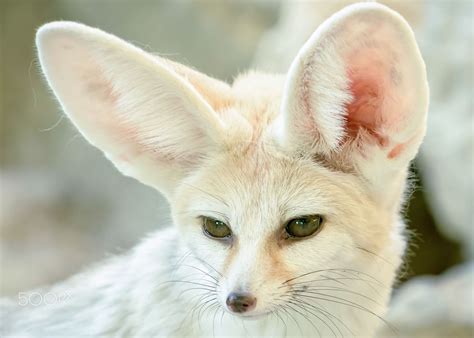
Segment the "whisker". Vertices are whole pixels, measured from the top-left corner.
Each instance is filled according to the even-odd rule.
[[[295,303],[292,303],[290,300],[286,305],[287,306],[295,312],[299,314],[309,322],[314,328],[318,333],[318,336],[321,337],[321,334],[319,330],[306,316],[299,311],[297,310],[292,306],[288,304],[289,303],[295,305]],[[302,335],[304,335],[303,332]],[[298,306],[297,304],[296,306]]]
[[[207,262],[198,257],[192,257],[194,258],[215,272],[222,278],[224,277],[221,272],[220,273],[217,269]]]
[[[331,313],[330,312],[323,309],[307,302],[301,299],[298,299],[298,301],[305,305],[313,308],[317,311],[320,312],[328,318],[338,330],[343,338],[343,336],[344,336],[338,326],[332,321],[331,317],[338,321],[352,336],[356,336],[355,335],[347,326],[343,321],[336,316]]]
[[[198,312],[201,313],[201,318],[204,317],[205,314],[207,310],[211,310],[217,303],[216,304],[217,298],[218,297],[214,297],[214,298],[210,300],[210,301],[206,306],[202,307],[200,311]],[[199,313],[198,315],[199,318]]]
[[[281,321],[284,325],[285,330],[284,333],[284,337],[288,336],[287,335],[287,325],[286,323],[280,315],[278,309],[274,309],[276,310],[272,313],[276,313],[275,314]]]
[[[211,277],[216,283],[218,283],[218,279],[213,276],[205,271],[201,269],[191,265],[184,264],[182,265],[181,266],[193,268],[201,272],[207,276]]]
[[[285,329],[284,333],[284,337],[286,337],[287,333],[287,327],[286,323],[280,315],[278,311],[278,305],[275,303],[270,301],[269,303],[270,305],[270,313],[274,314],[283,324]]]
[[[216,309],[214,313],[212,322],[213,336],[215,338],[215,323],[216,317],[218,313],[218,311],[221,309],[222,310],[218,303],[216,301]]]
[[[385,285],[379,281],[375,278],[365,273],[354,269],[346,268],[333,268],[331,269],[321,269],[304,273],[300,275],[287,280],[282,283],[282,284],[286,284],[294,280],[313,274],[319,273],[328,272],[341,275],[339,274],[342,272],[347,272],[359,274],[366,276],[375,281],[381,285]]]
[[[202,288],[194,287],[196,288],[190,288],[186,289],[179,294],[177,298],[179,298],[185,293],[189,291],[196,290],[204,290],[212,293],[216,293],[216,291],[212,289]]]
[[[173,271],[174,271],[181,265],[183,261],[189,257],[191,254],[192,256],[192,252],[193,251],[189,250],[183,254],[175,263],[173,266]]]
[[[321,294],[314,291],[332,291],[349,293],[363,298],[368,300],[381,307],[385,307],[384,306],[372,298],[360,293],[351,290],[335,287],[310,287],[308,288],[303,290],[293,289],[294,292],[299,293],[310,293]]]
[[[191,184],[185,182],[181,183],[184,184],[203,193],[208,196],[220,202],[226,206],[229,207],[228,203],[222,198],[209,192],[195,186]]]
[[[305,310],[308,314],[309,311],[305,308],[303,308],[300,304],[296,303],[291,300],[287,301],[291,304],[295,305],[295,306]],[[307,321],[311,323],[311,324],[315,329],[318,333],[318,336],[321,337],[321,333],[319,329],[315,326],[313,322],[312,322],[305,316],[304,316]],[[313,313],[314,316],[320,320],[321,320],[317,315],[316,317]]]
[[[368,249],[361,247],[357,246],[353,246],[353,248],[357,249],[364,252],[372,255],[377,258],[378,258],[388,264],[393,267],[396,267],[393,263],[389,261],[385,258],[379,255]]]
[[[321,296],[314,296],[299,294],[298,294],[294,296],[297,297],[302,297],[320,300],[339,304],[358,309],[367,313],[371,314],[383,322],[392,332],[396,333],[397,331],[393,326],[380,316],[375,313],[369,309],[361,305],[348,300],[343,298],[338,297],[325,294],[321,294]],[[324,298],[322,297],[327,297],[330,299]]]
[[[203,308],[204,308],[210,303],[214,302],[216,299],[217,298],[213,297],[211,299],[204,301],[201,304],[195,311],[197,310],[197,319],[198,325],[200,330],[202,330],[201,321],[201,316]],[[194,315],[191,317],[191,321],[193,319]]]
[[[287,309],[287,304],[283,304],[280,308],[284,311],[288,318],[289,316],[295,323],[299,329],[300,332],[303,337],[303,332],[301,328],[301,327],[298,322],[291,313]]]
[[[179,283],[192,284],[205,287],[213,288],[215,286],[206,284],[198,283],[186,280],[171,280],[160,283],[159,285],[170,283]]]
[[[354,279],[355,280],[363,282],[366,282],[368,287],[370,287],[372,291],[373,291],[378,295],[380,295],[380,293],[375,287],[372,283],[377,283],[378,285],[383,287],[385,285],[383,284],[377,280],[376,280],[372,282],[362,278],[356,274],[355,270],[351,271],[343,271],[350,276],[354,276],[357,275],[357,279],[355,276]],[[336,271],[334,271],[330,273],[340,276],[343,276],[339,278],[348,278],[342,272]],[[371,276],[367,274],[365,274],[366,276],[371,277]],[[374,280],[375,278],[372,277]]]
[[[291,283],[291,286],[308,284],[311,283],[313,283],[321,281],[333,281],[339,284],[341,284],[345,286],[348,286],[344,283],[339,281],[344,280],[360,280],[359,278],[349,277],[340,277],[334,278],[332,277],[322,276],[326,278],[322,278],[305,281]],[[282,288],[283,288],[288,286],[285,284],[278,287],[279,289]],[[361,280],[364,281],[366,280]]]
[[[193,323],[194,311],[195,313],[196,308],[200,306],[201,302],[205,300],[207,298],[214,295],[212,295],[205,293],[204,295],[200,295],[200,297],[197,301],[187,313],[184,317],[180,324],[180,325],[177,331],[179,332],[186,321],[189,315],[191,315],[191,323]]]
[[[330,325],[328,325],[326,321],[322,320],[321,318],[311,311],[307,309],[307,306],[311,308],[318,313],[319,313],[325,317],[336,329],[341,336],[341,337],[345,337],[344,336],[342,332],[336,323],[330,318],[335,316],[326,311],[321,309],[321,308],[308,303],[303,301],[300,299],[298,299],[299,304],[309,312],[312,314],[325,324],[331,331],[336,338],[338,336],[337,335]]]

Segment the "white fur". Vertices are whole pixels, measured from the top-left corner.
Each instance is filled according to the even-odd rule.
[[[158,189],[169,198],[175,227],[153,234],[130,252],[112,259],[42,292],[71,295],[64,301],[39,307],[3,307],[2,334],[21,336],[138,336],[143,337],[200,336],[291,336],[373,336],[382,319],[405,247],[400,211],[408,165],[415,155],[424,133],[427,104],[427,90],[425,70],[411,31],[404,20],[386,7],[375,4],[360,4],[346,8],[328,20],[310,39],[298,55],[287,76],[250,73],[239,77],[231,87],[170,61],[155,57],[111,35],[76,23],[60,22],[45,25],[38,31],[37,42],[41,66],[50,85],[68,116],[90,142],[102,150],[124,173]],[[379,143],[372,134],[360,127],[353,136],[345,123],[351,110],[350,105],[366,94],[365,89],[351,91],[352,81],[346,72],[353,66],[347,52],[368,53],[367,29],[375,29],[374,40],[387,42],[398,56],[396,66],[401,85],[380,92],[383,97],[370,107],[358,104],[356,113],[376,121],[373,132],[385,141]],[[278,237],[285,223],[296,216],[323,214],[324,228],[315,236],[298,241],[284,240]],[[203,215],[225,221],[232,229],[234,239],[231,245],[204,237],[199,217]],[[242,317],[226,311],[225,300],[230,291],[250,291],[257,299],[257,308]],[[391,63],[392,57],[379,48],[375,53],[381,61]],[[301,285],[307,285],[312,293],[291,295]]]

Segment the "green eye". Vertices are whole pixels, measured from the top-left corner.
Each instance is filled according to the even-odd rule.
[[[203,216],[202,219],[204,232],[210,237],[219,239],[223,239],[228,238],[230,237],[232,233],[230,229],[224,222],[208,217]]]
[[[285,228],[286,233],[291,237],[298,237],[296,238],[306,237],[311,235],[318,231],[321,227],[323,220],[322,216],[318,215],[309,215],[311,216],[306,216],[290,220],[286,225]]]

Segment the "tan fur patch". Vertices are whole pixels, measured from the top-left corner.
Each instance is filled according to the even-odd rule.
[[[292,278],[293,276],[292,272],[288,268],[284,262],[281,256],[281,252],[282,248],[278,243],[279,243],[278,235],[273,234],[266,240],[265,247],[265,252],[267,252],[270,260],[269,264],[270,268],[268,271],[269,276],[268,280],[277,280],[283,282]],[[278,234],[280,231],[278,229]]]
[[[229,250],[228,249],[228,254],[225,258],[222,268],[221,273],[225,276],[228,270],[236,256],[239,250],[239,244],[237,239],[233,239],[233,242]]]

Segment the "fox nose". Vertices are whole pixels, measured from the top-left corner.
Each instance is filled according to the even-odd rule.
[[[228,295],[226,300],[226,304],[231,311],[237,313],[242,313],[253,310],[256,305],[256,301],[257,301],[255,297],[248,293],[243,293],[233,292]]]

